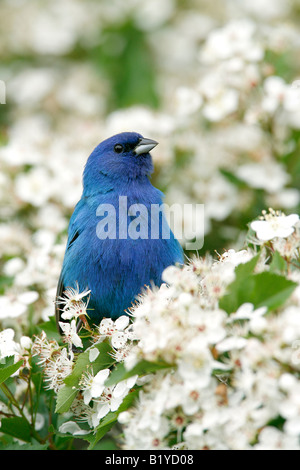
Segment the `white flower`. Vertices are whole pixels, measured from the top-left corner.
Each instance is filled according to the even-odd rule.
[[[274,427],[267,426],[260,432],[259,437],[259,442],[254,447],[254,449],[259,450],[299,450],[298,436],[290,436],[286,435],[282,432]]]
[[[299,306],[290,305],[281,312],[281,316],[283,324],[281,328],[281,335],[282,341],[288,344],[292,345],[296,343],[297,346],[297,341],[299,342],[300,334],[300,327],[299,320],[300,310]],[[299,343],[297,348],[299,349]]]
[[[293,112],[299,110],[300,101],[300,97],[299,88],[296,81],[291,85],[286,84],[282,78],[278,76],[271,76],[266,79],[264,83],[265,96],[262,102],[262,108],[269,113],[274,113],[279,106],[281,105],[285,111],[289,112]]]
[[[111,341],[112,346],[117,349],[121,348],[125,346],[127,342],[127,336],[124,332],[120,331],[116,331],[112,336]]]
[[[104,318],[101,322],[99,326],[99,331],[101,335],[103,335],[107,336],[112,334],[115,330],[114,323],[112,319],[108,318]]]
[[[77,282],[75,288],[69,287],[63,292],[63,295],[58,297],[57,303],[61,306],[62,304],[62,312],[61,317],[65,320],[70,320],[73,318],[77,318],[83,315],[87,315],[87,309],[89,298],[85,301],[82,300],[89,295],[91,291],[86,289],[80,292],[79,287]]]
[[[82,348],[83,346],[82,342],[80,338],[77,333],[76,321],[73,319],[70,323],[60,322],[59,321],[59,325],[64,335],[66,340],[68,343],[72,343],[75,347],[79,347]]]
[[[73,366],[74,354],[70,351],[65,348],[61,350],[57,350],[56,354],[51,357],[49,361],[48,359],[45,364],[45,380],[48,384],[47,389],[53,389],[57,393],[64,384],[64,379],[72,372]]]
[[[132,416],[130,412],[128,411],[123,411],[125,412],[121,412],[118,416],[118,422],[121,424],[127,424],[129,423]]]
[[[247,342],[246,338],[241,337],[234,336],[226,338],[216,345],[216,348],[220,353],[230,351],[236,349],[242,349],[246,346]]]
[[[227,262],[231,263],[235,266],[246,263],[253,257],[252,253],[247,250],[245,250],[235,251],[234,249],[230,249],[226,251],[221,255],[220,260],[222,262]]]
[[[29,305],[33,303],[38,299],[39,295],[36,291],[29,291],[15,295],[8,295],[0,296],[0,318],[12,318],[19,317],[27,311]]]
[[[299,203],[300,201],[300,193],[298,189],[294,188],[284,188],[275,193],[269,194],[266,199],[268,206],[274,207],[276,206],[281,207],[284,209],[292,209],[296,207]]]
[[[253,38],[255,31],[255,24],[249,20],[236,20],[228,23],[222,28],[214,30],[210,33],[201,53],[200,58],[204,61],[209,63],[220,60],[226,60],[235,57],[240,57],[247,61],[255,62],[261,60],[263,56],[263,50],[260,44],[256,42]]]
[[[294,232],[295,226],[299,220],[298,214],[292,214],[287,216],[283,215],[278,215],[274,213],[265,216],[265,220],[260,220],[254,221],[249,225],[256,233],[257,238],[262,241],[267,241],[271,240],[276,237],[282,238],[286,238]]]
[[[32,346],[32,339],[30,337],[26,336],[22,336],[20,339],[20,344],[22,348],[26,350],[30,350]]]
[[[193,328],[197,329],[197,334],[194,330],[195,341],[199,343],[204,342],[208,345],[214,344],[222,340],[226,333],[224,328],[224,324],[226,316],[226,314],[224,311],[215,309],[210,311],[208,309],[204,311],[198,307],[198,309],[195,305],[188,309],[187,316],[188,324]],[[192,342],[193,345],[193,339]]]
[[[5,263],[3,270],[5,274],[9,276],[13,276],[15,275],[24,269],[25,265],[24,261],[20,258],[18,257],[14,257]]]
[[[39,364],[44,364],[51,360],[52,356],[54,352],[58,353],[60,349],[60,348],[56,340],[51,340],[49,341],[44,331],[42,331],[42,333],[34,339],[32,350],[33,355],[39,355],[40,359]]]
[[[109,318],[104,318],[101,322],[99,326],[99,331],[100,335],[109,336],[111,339],[111,345],[116,349],[120,349],[125,347],[130,336],[130,335],[126,330],[129,324],[129,317],[126,315],[122,315],[115,321]]]
[[[286,421],[284,425],[284,431],[290,436],[295,436],[296,439],[299,438],[300,430],[300,417],[298,416],[296,416]]]
[[[88,374],[82,378],[82,383],[83,391],[84,403],[87,404],[94,398],[98,398],[102,393],[105,388],[104,384],[109,375],[110,371],[109,369],[103,369],[98,372],[95,376]]]
[[[63,301],[65,302],[65,306],[66,308],[71,307],[73,303],[75,303],[79,302],[85,297],[89,295],[91,291],[87,289],[81,292],[79,291],[79,287],[77,283],[75,288],[69,287],[65,290],[63,294],[64,294],[63,298],[61,299],[62,303]]]
[[[91,431],[81,429],[78,424],[73,421],[68,421],[64,423],[59,427],[59,432],[63,433],[69,433],[76,436],[88,434]]]
[[[151,0],[151,2],[143,2],[136,5],[138,7],[133,10],[135,22],[138,26],[139,29],[147,31],[155,30],[164,24],[173,14],[175,9],[175,5],[172,0],[167,0],[162,3],[160,0]],[[147,18],[147,21],[144,20]]]
[[[119,331],[121,331],[125,329],[129,324],[129,317],[126,315],[121,315],[115,322],[115,328]]]
[[[135,384],[138,377],[138,375],[134,375],[128,379],[126,379],[116,384],[113,391],[113,397],[116,398],[123,398],[128,392]]]
[[[103,387],[101,393],[99,393],[101,386],[97,393],[97,397],[94,397],[94,403],[95,413],[93,414],[92,421],[94,428],[98,425],[100,420],[110,412],[113,412],[117,410],[123,401],[124,397],[125,397],[136,382],[137,376],[134,376],[126,380],[120,382],[112,387]]]
[[[247,183],[250,187],[256,188],[263,189],[272,194],[275,194],[279,191],[288,183],[290,179],[290,175],[288,175],[282,166],[272,160],[267,162],[253,163],[247,163],[237,168],[236,174],[239,178]]]
[[[19,173],[16,179],[15,184],[15,190],[18,197],[23,201],[39,207],[45,204],[51,197],[53,192],[51,183],[52,179],[47,169],[43,167],[35,167],[27,173]]]
[[[78,302],[67,309],[62,311],[61,316],[62,320],[70,320],[75,319],[83,315],[87,315],[86,303],[82,302]]]
[[[199,110],[203,100],[200,94],[192,88],[184,87],[182,86],[177,89],[175,94],[176,106],[176,111],[179,117],[184,117],[194,113]]]
[[[15,333],[13,329],[9,328],[0,332],[0,359],[5,357],[14,356],[18,356],[20,352],[20,346],[14,341],[14,337]]]
[[[260,317],[266,313],[267,311],[267,307],[262,307],[255,310],[253,304],[249,303],[243,303],[238,309],[235,313],[231,314],[228,321],[237,320],[250,320],[256,317]]]
[[[203,116],[210,121],[214,122],[218,122],[230,114],[236,111],[238,107],[239,97],[237,91],[233,89],[227,89],[219,87],[211,91],[208,98],[207,102],[203,105]]]
[[[89,351],[89,358],[90,362],[96,361],[95,360],[98,356],[100,353],[98,349],[96,348],[91,348]]]
[[[240,306],[236,312],[231,314],[228,320],[228,325],[234,321],[239,320],[249,320],[249,330],[254,334],[260,334],[267,328],[268,324],[267,320],[263,317],[267,311],[267,307],[262,307],[255,310],[253,304],[249,303],[245,303]]]
[[[32,68],[28,67],[13,77],[11,85],[11,92],[14,99],[20,106],[41,102],[51,91],[54,84],[54,76],[52,68],[40,68],[36,67]]]
[[[216,175],[211,178],[209,183],[206,188],[205,201],[205,212],[206,216],[216,220],[222,220],[226,218],[232,211],[236,203],[237,193],[236,188],[231,184],[221,175]]]

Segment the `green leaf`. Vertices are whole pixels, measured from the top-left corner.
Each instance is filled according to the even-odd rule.
[[[48,444],[42,444],[36,443],[32,444],[26,443],[28,444],[19,444],[16,442],[8,445],[2,444],[0,444],[0,451],[5,450],[22,450],[20,451],[27,450],[47,450],[48,446]]]
[[[75,363],[72,373],[64,379],[65,385],[60,389],[57,395],[56,413],[63,413],[68,411],[78,391],[79,383],[83,373],[84,373],[91,369],[93,374],[96,375],[99,371],[110,367],[115,361],[111,355],[112,349],[108,342],[103,342],[92,346],[98,349],[99,353],[98,357],[92,362],[90,362],[89,355],[89,350],[79,354]]]
[[[69,411],[70,407],[72,404],[78,392],[78,391],[75,387],[68,385],[63,385],[59,390],[57,395],[57,399],[55,411],[57,413],[64,413],[68,411]]]
[[[38,373],[33,373],[31,374],[31,378],[35,388],[35,392],[33,396],[33,404],[35,404],[34,412],[37,412],[39,404],[40,395],[42,390],[43,380],[43,374],[40,372],[36,372]]]
[[[219,301],[219,307],[224,310],[229,314],[236,311],[241,304],[244,303],[245,289],[245,283],[251,284],[250,277],[253,272],[258,261],[260,255],[258,254],[246,263],[242,263],[238,265],[235,269],[235,280],[228,286],[225,294]]]
[[[99,424],[96,429],[96,433],[87,436],[86,438],[90,443],[88,450],[92,450],[97,443],[103,438],[112,427],[115,422],[116,422],[118,417],[120,413],[125,411],[132,405],[134,401],[138,396],[140,390],[135,390],[126,395],[119,408],[115,412],[110,412],[103,418]],[[85,438],[85,436],[82,437]]]
[[[110,386],[115,384],[121,381],[129,378],[135,375],[142,376],[148,374],[153,373],[159,370],[172,367],[173,366],[169,364],[164,362],[151,362],[143,360],[137,364],[130,370],[126,370],[123,363],[118,364],[112,372],[109,377],[105,383],[106,386]]]
[[[253,271],[257,261],[254,257],[251,261],[243,265],[239,265],[236,269],[236,279],[228,286],[226,294],[219,300],[219,306],[229,314],[236,311],[242,304],[248,302],[253,304],[255,308],[266,306],[270,310],[275,309],[282,305],[289,297],[298,284],[288,279],[284,276],[271,272],[265,272],[254,274]],[[277,256],[277,263],[279,261]]]
[[[220,173],[231,183],[241,189],[249,187],[248,186],[244,181],[239,178],[233,173],[224,168],[220,168],[222,169],[219,169]]]
[[[0,384],[4,382],[13,374],[20,368],[23,363],[23,361],[21,360],[14,364],[7,365],[11,360],[8,362],[7,360],[5,364],[0,364]]]
[[[95,445],[109,432],[116,420],[116,419],[111,422],[105,425],[100,427],[95,434],[92,435],[90,440],[90,444],[88,448],[88,450],[90,450],[94,449]]]
[[[51,316],[48,321],[41,323],[37,326],[39,332],[40,332],[44,331],[46,334],[48,338],[52,338],[60,342],[62,338],[57,328],[55,317],[53,314],[52,318]]]
[[[261,254],[258,254],[255,256],[250,260],[246,263],[242,263],[238,265],[235,269],[236,277],[237,282],[241,282],[244,278],[250,276],[248,275],[252,274],[258,262],[260,255]]]
[[[19,417],[13,417],[9,418],[1,418],[1,425],[0,429],[1,433],[7,434],[26,442],[29,442],[31,438],[31,427],[29,423],[25,418]]]
[[[106,341],[92,346],[98,349],[99,353],[98,357],[92,362],[90,362],[89,355],[89,350],[79,354],[76,361],[74,368],[72,372],[65,380],[65,384],[69,386],[73,386],[78,387],[79,382],[83,373],[87,371],[91,367],[94,374],[98,373],[101,369],[109,368],[115,361],[111,355],[112,349],[110,345]]]
[[[287,279],[283,276],[278,275],[274,273],[268,272],[263,272],[255,275],[255,281],[254,290],[251,294],[252,300],[251,300],[255,307],[258,308],[262,306],[267,306],[269,310],[275,309],[284,304],[289,297],[297,286],[297,283]]]
[[[273,255],[272,260],[270,264],[270,271],[276,273],[281,274],[286,272],[287,270],[287,263],[285,259],[276,251],[275,252]]]
[[[106,439],[102,439],[101,442],[96,443],[93,447],[93,450],[119,450],[119,448],[116,444],[114,440],[110,438],[104,438]]]

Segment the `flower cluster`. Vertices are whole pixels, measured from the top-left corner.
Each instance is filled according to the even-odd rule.
[[[242,250],[227,249],[215,259],[211,256],[190,258],[186,265],[169,267],[163,272],[163,286],[146,290],[128,312],[116,320],[105,318],[97,325],[90,325],[87,317],[89,292],[67,289],[59,300],[65,320],[60,322],[62,341],[51,338],[44,331],[32,341],[27,336],[16,342],[12,328],[0,332],[0,364],[13,355],[15,365],[4,365],[18,381],[21,395],[29,373],[33,373],[33,360],[43,373],[46,392],[53,390],[56,398],[56,412],[62,415],[58,433],[97,442],[117,421],[122,431],[115,438],[118,445],[125,449],[234,449],[300,449],[300,409],[299,405],[300,343],[300,280],[299,269],[300,225],[297,213],[289,215],[270,209],[250,224],[248,243]],[[17,416],[26,416],[26,408],[17,410]],[[0,411],[4,416],[9,415],[10,410],[3,407]],[[78,316],[78,305],[86,316],[84,322],[82,313]]]
[[[47,388],[53,390],[58,395],[65,385],[67,379],[75,370],[80,348],[86,354],[85,365],[81,372],[76,385],[72,387],[72,392],[77,391],[71,406],[71,410],[76,420],[88,423],[91,429],[96,429],[100,422],[108,413],[118,410],[124,398],[132,389],[136,381],[136,375],[111,386],[106,386],[105,383],[111,372],[109,368],[99,368],[98,360],[102,360],[107,351],[101,349],[103,343],[110,345],[106,360],[108,364],[121,363],[127,355],[131,348],[134,340],[128,316],[121,316],[115,321],[105,317],[98,326],[90,327],[86,318],[82,326],[80,322],[87,313],[88,301],[82,300],[90,293],[86,291],[80,293],[78,289],[68,288],[59,299],[59,303],[63,305],[61,317],[70,321],[59,321],[59,326],[61,330],[64,346],[60,346],[56,340],[49,340],[44,331],[35,339],[31,352],[39,357],[38,364],[42,367]],[[67,421],[61,427],[61,432],[78,432],[78,425],[73,429],[77,422]],[[83,342],[80,336],[80,327],[86,333],[89,337],[89,345],[84,348]]]
[[[289,257],[279,258],[288,265],[283,275],[273,274],[274,263],[269,259],[274,250],[258,226],[253,222],[262,245],[258,253],[249,248],[237,252],[233,250],[227,251],[216,261],[204,259],[192,259],[185,268],[171,267],[164,272],[164,278],[168,286],[164,285],[158,291],[145,294],[138,306],[132,310],[134,331],[139,340],[125,360],[128,371],[141,360],[167,363],[166,367],[149,377],[141,392],[136,406],[119,415],[119,419],[124,427],[123,448],[128,449],[164,449],[172,447],[187,449],[300,449],[300,410],[297,396],[299,385],[299,339],[300,335],[299,270],[292,267],[299,257],[300,238],[298,233],[297,242]],[[279,282],[276,294],[280,295],[280,282],[296,281],[290,297],[276,308],[270,308],[268,288],[265,284],[262,300],[254,295],[247,300],[247,291],[242,295],[237,307],[226,308],[224,301],[227,291],[233,298],[242,274],[255,261],[254,273],[250,274],[251,282],[258,276],[262,283],[271,276],[272,282]],[[267,222],[272,218],[282,230],[286,230],[288,217],[271,210]],[[291,231],[276,234],[273,243],[279,242],[288,243]],[[294,215],[289,219],[290,225],[294,225],[298,217]],[[248,289],[245,277],[243,289]]]

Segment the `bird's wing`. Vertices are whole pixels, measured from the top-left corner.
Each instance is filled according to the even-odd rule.
[[[81,215],[84,210],[85,200],[81,199],[76,206],[71,218],[68,231],[68,237],[65,254],[64,260],[62,268],[58,282],[55,301],[55,314],[57,327],[60,332],[59,322],[61,318],[62,302],[61,304],[60,300],[66,288],[64,281],[64,267],[68,253],[69,249],[75,242],[78,238],[83,229],[82,219]]]

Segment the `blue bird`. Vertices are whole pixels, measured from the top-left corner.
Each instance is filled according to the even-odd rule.
[[[161,209],[163,193],[153,186],[150,181],[150,176],[153,171],[153,165],[150,151],[157,145],[156,141],[145,138],[134,132],[125,132],[113,136],[99,144],[88,158],[83,175],[83,190],[81,198],[75,208],[69,223],[67,244],[56,295],[56,320],[60,322],[61,312],[61,299],[65,290],[69,287],[74,288],[78,283],[79,293],[87,289],[91,290],[88,308],[88,315],[93,322],[97,324],[106,316],[114,320],[125,313],[145,287],[153,285],[160,286],[162,282],[162,273],[165,268],[176,263],[183,264],[183,250],[169,228],[169,236],[164,236],[164,230],[169,227]],[[154,216],[157,212],[160,207],[159,218]],[[150,211],[156,207],[155,214]]]

